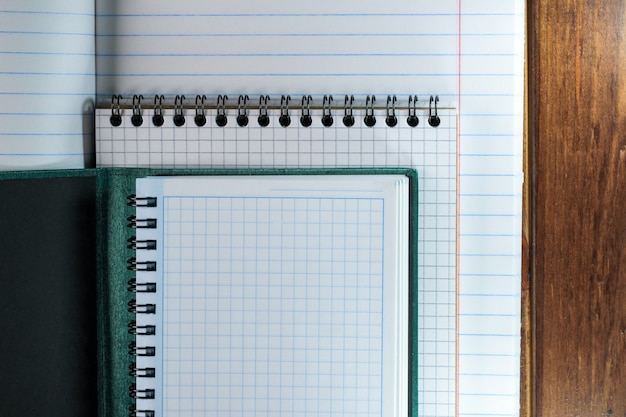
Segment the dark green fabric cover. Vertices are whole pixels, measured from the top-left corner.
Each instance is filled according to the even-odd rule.
[[[129,346],[134,338],[128,331],[128,323],[134,318],[127,305],[135,295],[127,290],[134,273],[127,269],[127,260],[135,254],[127,246],[127,240],[134,232],[127,225],[127,218],[134,214],[134,208],[127,204],[127,196],[135,192],[135,178],[151,175],[184,175],[387,174],[404,174],[410,178],[411,219],[410,342],[411,368],[410,389],[413,393],[410,406],[412,415],[417,415],[417,187],[417,172],[409,169],[282,169],[244,170],[103,168],[99,169],[0,172],[0,416],[38,415],[55,416],[127,416],[133,401],[129,394],[129,386],[135,381],[129,374]]]

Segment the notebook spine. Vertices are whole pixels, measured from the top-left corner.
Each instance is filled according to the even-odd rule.
[[[127,282],[127,290],[135,295],[128,303],[128,310],[136,318],[128,323],[128,333],[134,336],[135,340],[128,345],[128,354],[132,357],[128,369],[129,375],[134,378],[134,382],[128,387],[128,395],[136,402],[129,408],[129,417],[155,417],[155,412],[153,404],[156,397],[156,389],[155,385],[156,371],[155,358],[157,348],[156,344],[157,326],[154,316],[157,310],[156,297],[157,285],[152,274],[158,269],[154,254],[157,248],[157,241],[151,234],[157,227],[157,220],[148,214],[157,207],[157,199],[152,197],[139,197],[132,195],[127,197],[127,204],[136,209],[136,214],[127,218],[127,226],[135,232],[127,241],[127,248],[135,251],[135,256],[127,259],[127,269],[133,272],[134,277]]]
[[[407,99],[399,99],[394,95],[389,95],[380,104],[374,95],[369,95],[362,99],[355,99],[354,95],[346,96],[336,101],[331,94],[315,99],[310,95],[305,95],[293,101],[289,95],[281,95],[279,100],[268,95],[261,95],[252,101],[248,95],[239,95],[237,99],[229,101],[228,95],[209,96],[205,95],[196,95],[195,100],[187,102],[184,95],[177,95],[173,98],[160,95],[155,95],[153,100],[146,102],[143,95],[134,95],[132,101],[120,95],[113,95],[110,102],[111,112],[109,119],[111,126],[118,127],[123,125],[125,111],[131,111],[130,123],[136,127],[144,126],[146,112],[150,116],[151,124],[156,127],[164,126],[166,114],[165,110],[169,111],[174,126],[180,127],[185,125],[190,112],[196,127],[208,126],[223,127],[228,126],[230,118],[228,114],[229,110],[237,126],[242,127],[252,126],[251,114],[256,114],[256,124],[261,127],[269,127],[271,120],[270,113],[275,112],[279,125],[285,128],[299,125],[306,128],[313,126],[313,110],[317,111],[322,127],[333,127],[336,117],[347,128],[357,125],[356,110],[360,113],[363,125],[371,128],[380,123],[375,115],[383,116],[384,125],[391,128],[402,125],[414,128],[420,124],[420,116],[432,127],[438,127],[440,123],[439,113],[439,97],[431,95],[427,101],[420,101],[417,95],[409,95]],[[209,112],[214,118],[214,123],[208,120]],[[296,122],[292,122],[292,116],[296,118]]]

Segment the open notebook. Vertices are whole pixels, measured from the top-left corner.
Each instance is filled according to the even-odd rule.
[[[410,369],[416,359],[410,352],[410,337],[417,334],[409,326],[409,299],[416,297],[414,260],[409,261],[415,216],[409,212],[414,194],[407,175],[292,175],[282,176],[149,177],[137,180],[136,215],[133,219],[136,279],[136,379],[137,413],[141,416],[290,416],[297,415],[406,417],[417,400],[417,391],[411,392]]]
[[[415,171],[406,169],[348,170],[200,170],[103,168],[80,170],[41,170],[0,172],[0,221],[6,233],[0,236],[0,247],[7,256],[0,266],[2,276],[20,278],[0,280],[1,331],[0,415],[58,415],[147,416],[165,406],[169,415],[206,415],[204,411],[229,409],[232,415],[242,414],[267,415],[268,410],[294,415],[305,406],[308,415],[336,414],[341,399],[341,411],[370,409],[371,414],[384,409],[393,415],[416,415],[418,406],[417,273],[415,254],[417,181]]]

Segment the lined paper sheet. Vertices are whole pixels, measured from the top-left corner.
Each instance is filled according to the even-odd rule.
[[[220,3],[192,0],[176,5],[165,1],[99,2],[97,6],[97,49],[98,95],[110,98],[111,94],[143,93],[182,94],[192,97],[199,92],[247,93],[332,94],[373,94],[378,95],[415,93],[425,95],[436,94],[448,101],[456,97],[458,51],[457,46],[458,6],[456,1],[431,2],[381,1],[338,2],[331,0],[321,0],[314,2],[294,2],[286,0],[274,0],[266,2],[224,2]]]
[[[81,168],[87,163],[93,165],[93,116],[95,96],[95,53],[94,2],[81,0],[67,1],[62,0],[38,1],[8,0],[0,4],[0,108],[0,169]]]
[[[408,264],[408,178],[391,176],[318,176],[151,178],[137,180],[137,193],[157,197],[157,207],[138,207],[137,218],[157,218],[158,230],[138,230],[138,239],[156,239],[158,250],[139,254],[157,262],[156,272],[139,272],[137,282],[156,282],[158,294],[138,293],[137,304],[156,303],[156,315],[138,315],[138,319],[157,327],[156,334],[137,341],[140,346],[156,346],[156,357],[138,357],[138,368],[155,367],[156,379],[137,378],[137,384],[158,389],[158,400],[138,400],[138,410],[156,409],[156,416],[199,416],[231,414],[254,417],[260,415],[407,416],[407,385],[398,378],[408,366],[407,334]]]
[[[175,4],[143,1],[98,3],[97,44],[98,93],[110,104],[110,94],[187,94],[245,93],[334,94],[337,98],[347,94],[416,94],[422,98],[435,93],[458,110],[458,214],[456,218],[458,234],[456,280],[443,279],[450,264],[434,251],[420,290],[434,301],[424,305],[420,328],[424,328],[419,392],[421,416],[477,415],[509,416],[519,414],[519,332],[523,93],[524,2],[520,0],[493,2],[466,0],[419,2],[390,1],[382,3],[369,0],[356,3],[322,1],[308,4],[280,1],[246,4],[235,2],[213,4],[197,1]],[[448,225],[437,225],[422,236],[436,246],[450,229]],[[455,357],[454,334],[450,343],[449,310],[458,310],[458,342]],[[442,251],[449,256],[446,242]]]
[[[519,416],[521,261],[521,220],[523,117],[524,1],[487,2],[473,1],[459,1],[459,40],[460,46],[458,88],[459,128],[459,179],[458,318],[458,408],[460,416]]]

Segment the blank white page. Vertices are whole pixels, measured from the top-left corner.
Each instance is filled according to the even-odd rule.
[[[66,1],[62,0],[37,1],[9,0],[0,4],[0,108],[0,169],[82,168],[87,164],[93,165],[93,117],[95,94],[95,73],[94,2],[81,0]]]
[[[156,400],[138,400],[138,410],[156,409],[157,417],[234,415],[254,417],[269,415],[290,417],[294,415],[398,417],[407,416],[408,394],[407,376],[408,358],[408,178],[403,176],[308,176],[169,177],[138,179],[137,195],[157,197],[157,207],[138,207],[137,218],[156,218],[157,229],[137,229],[137,240],[156,239],[157,251],[138,251],[138,261],[156,261],[156,271],[139,271],[136,282],[156,282],[157,294],[137,293],[137,305],[156,303],[156,314],[137,314],[138,325],[156,325],[156,336],[139,336],[137,346],[156,346],[156,357],[137,357],[138,368],[156,367],[156,378],[137,378],[138,389],[156,389]]]

